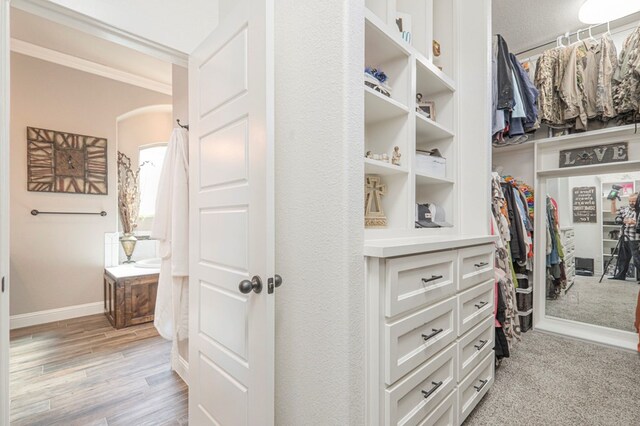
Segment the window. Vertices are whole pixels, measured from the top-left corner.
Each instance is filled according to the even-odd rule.
[[[139,157],[140,173],[139,177],[140,185],[140,203],[139,216],[143,218],[148,217],[153,217],[155,213],[156,197],[161,173],[167,148],[167,143],[148,145],[140,147],[139,152]]]

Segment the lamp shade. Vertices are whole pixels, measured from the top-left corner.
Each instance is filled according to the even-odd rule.
[[[640,11],[640,0],[586,0],[579,10],[579,19],[582,23],[589,24],[598,24],[618,19],[636,12]]]

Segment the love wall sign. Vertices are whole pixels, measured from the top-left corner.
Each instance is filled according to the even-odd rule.
[[[628,142],[621,142],[611,144],[591,146],[582,148],[578,148],[560,151],[559,167],[562,168],[620,162],[628,161]]]

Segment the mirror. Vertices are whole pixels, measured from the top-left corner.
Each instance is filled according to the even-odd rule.
[[[636,192],[640,187],[640,172],[630,173],[553,178],[547,180],[547,198],[539,204],[546,207],[546,227],[545,231],[546,251],[546,315],[620,330],[634,332],[635,307],[637,299],[640,262],[639,243],[635,234],[636,204]]]

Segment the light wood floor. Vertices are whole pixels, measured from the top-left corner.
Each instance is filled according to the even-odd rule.
[[[119,330],[113,329],[102,314],[15,330],[11,331],[11,425],[62,425],[66,426],[121,425],[186,425],[188,420],[188,390],[186,385],[170,368],[170,343],[160,337],[151,323]]]

